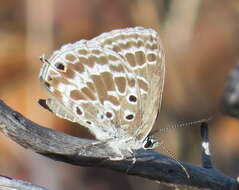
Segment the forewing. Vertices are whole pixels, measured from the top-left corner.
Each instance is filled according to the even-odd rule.
[[[103,34],[91,40],[98,42],[105,50],[110,50],[116,53],[121,56],[126,63],[130,71],[133,71],[133,78],[132,88],[136,89],[137,107],[138,108],[134,114],[138,115],[140,116],[135,119],[139,119],[132,125],[128,125],[129,128],[128,131],[132,131],[135,136],[140,140],[142,140],[148,135],[152,128],[156,118],[161,102],[163,89],[165,70],[165,55],[163,47],[159,36],[157,32],[151,29],[147,29],[141,27],[131,28],[119,30],[115,30],[111,32]],[[126,95],[121,103],[121,109],[127,109],[129,102]]]

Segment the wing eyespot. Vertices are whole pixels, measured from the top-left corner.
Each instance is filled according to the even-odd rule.
[[[128,98],[129,102],[132,103],[136,103],[137,101],[137,97],[134,95],[130,95]]]
[[[113,114],[110,112],[106,112],[106,116],[109,120],[110,119],[113,117]]]
[[[77,107],[76,108],[76,113],[81,116],[83,115],[83,110],[81,108]]]
[[[66,67],[65,66],[63,63],[57,62],[56,64],[55,62],[55,67],[59,70],[65,72],[66,71]]]
[[[90,125],[92,124],[92,122],[88,121],[85,122]]]
[[[125,118],[130,121],[134,119],[134,115],[132,114],[130,114],[125,117]]]

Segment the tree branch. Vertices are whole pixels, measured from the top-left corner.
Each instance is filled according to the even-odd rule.
[[[92,145],[92,142],[98,142],[92,140],[79,138],[75,137],[43,127],[27,119],[7,106],[7,105],[0,101],[0,130],[17,143],[40,154],[52,159],[76,165],[83,166],[98,167],[109,168],[130,175],[134,175],[162,182],[173,184],[189,185],[201,188],[208,188],[214,190],[234,190],[239,189],[239,186],[236,180],[223,174],[219,171],[213,168],[204,168],[181,162],[182,166],[185,167],[191,178],[188,178],[183,169],[179,165],[178,163],[171,158],[154,151],[143,150],[139,150],[135,152],[136,161],[133,165],[132,158],[116,161],[109,160],[108,158],[114,156],[114,153],[107,143],[101,143]]]
[[[206,123],[202,123],[201,127],[201,131],[202,145],[202,156],[201,154],[202,160],[202,165],[204,168],[208,168],[210,169],[212,168],[211,153],[209,145],[211,144],[209,144],[208,131],[208,124]]]
[[[3,176],[0,176],[0,189],[3,190],[17,190],[15,189],[20,190],[47,190],[47,189],[36,185],[30,184],[32,183],[25,182],[21,180],[18,180],[11,178]]]

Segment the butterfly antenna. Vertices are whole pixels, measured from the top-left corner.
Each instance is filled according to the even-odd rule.
[[[42,63],[42,64],[46,63],[56,71],[58,72],[58,71],[55,67],[51,62],[49,62],[47,58],[46,59],[44,53],[43,55],[39,57],[39,58]]]
[[[197,124],[201,124],[201,123],[210,121],[213,117],[210,117],[208,118],[195,121],[188,122],[184,123],[179,123],[171,126],[165,127],[167,128],[158,129],[152,132],[151,135],[152,135],[159,132],[166,132],[171,129],[175,129],[184,127],[188,127],[193,126]]]
[[[182,169],[185,173],[188,179],[190,178],[190,176],[188,172],[184,166],[176,159],[176,157],[175,153],[171,151],[165,146],[163,142],[161,142],[160,145],[162,145],[162,149],[167,153],[170,155],[171,159],[175,161]]]
[[[48,60],[46,59],[44,53],[43,55],[39,57],[39,58],[42,63],[46,63],[46,61],[49,65],[50,64]]]

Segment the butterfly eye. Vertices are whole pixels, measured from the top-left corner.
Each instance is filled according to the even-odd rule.
[[[144,145],[145,150],[146,149],[150,149],[153,145],[151,141],[149,140],[147,140]]]
[[[152,137],[148,136],[144,141],[144,143],[143,148],[146,149],[153,149],[158,146],[158,142],[154,139]]]
[[[129,97],[129,101],[133,103],[137,102],[137,97],[133,95],[130,95]]]
[[[55,67],[60,70],[63,71],[65,71],[65,65],[62,63],[55,63]]]

